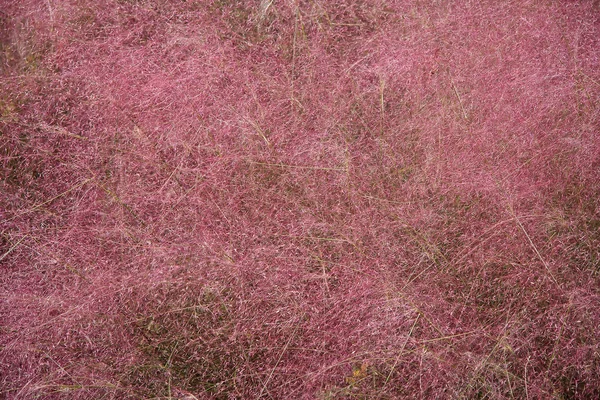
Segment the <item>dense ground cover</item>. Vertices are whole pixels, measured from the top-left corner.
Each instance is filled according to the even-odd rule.
[[[506,0],[473,1],[225,0],[0,0],[0,398],[123,399],[149,398],[464,399],[591,399],[600,397],[600,8],[598,1]]]

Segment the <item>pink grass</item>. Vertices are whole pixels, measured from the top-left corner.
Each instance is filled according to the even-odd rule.
[[[501,1],[459,2],[364,1],[176,1],[0,0],[0,398],[139,399],[313,398],[590,399],[600,397],[600,120],[600,11],[597,2]]]

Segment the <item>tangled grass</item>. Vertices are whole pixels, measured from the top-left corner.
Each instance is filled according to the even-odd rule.
[[[172,0],[0,0],[0,399],[239,399],[262,398],[354,399],[591,399],[600,397],[600,13],[598,1],[468,1]]]

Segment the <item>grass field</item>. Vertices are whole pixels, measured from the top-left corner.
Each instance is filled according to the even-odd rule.
[[[589,0],[362,0],[0,0],[0,399],[600,399],[600,2]]]

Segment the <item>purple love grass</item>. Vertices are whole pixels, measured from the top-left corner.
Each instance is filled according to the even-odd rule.
[[[256,398],[341,399],[590,399],[600,397],[600,13],[598,1],[332,1],[0,0],[0,399],[252,399]]]

